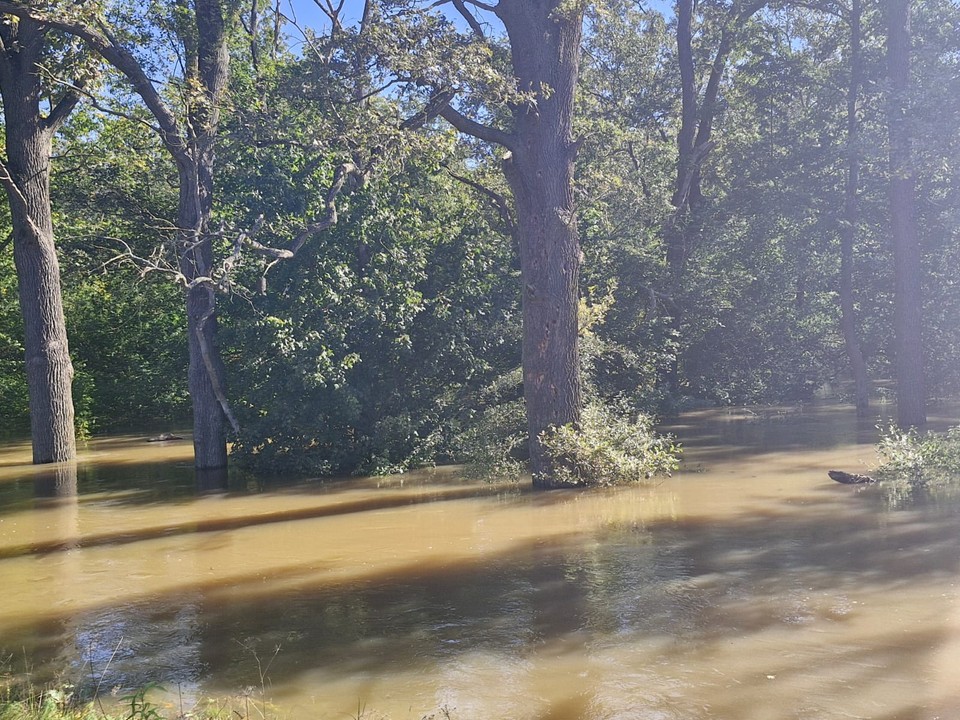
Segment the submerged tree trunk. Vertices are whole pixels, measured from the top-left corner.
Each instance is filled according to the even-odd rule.
[[[869,382],[866,365],[857,329],[853,275],[853,259],[860,217],[859,207],[860,137],[857,110],[860,90],[862,82],[861,0],[852,0],[850,15],[850,80],[847,93],[847,174],[845,188],[844,224],[841,233],[841,258],[839,291],[841,315],[840,324],[854,385],[855,406],[858,417],[867,417],[869,410]]]
[[[77,102],[75,96],[66,96],[45,119],[40,113],[41,89],[37,63],[44,47],[44,32],[39,24],[30,20],[6,24],[0,34],[0,90],[2,94],[7,161],[0,166],[0,177],[8,196],[12,222],[14,255],[19,287],[19,300],[24,322],[25,353],[34,464],[72,460],[76,454],[73,401],[71,393],[73,370],[69,352],[61,292],[60,273],[53,233],[50,199],[50,166],[53,132]]]
[[[201,90],[192,99],[188,112],[191,150],[187,154],[172,153],[178,162],[180,187],[178,214],[179,242],[181,249],[181,269],[188,283],[186,302],[188,326],[189,369],[188,380],[193,412],[195,467],[204,471],[227,467],[225,420],[229,412],[222,383],[223,371],[220,353],[216,344],[216,296],[209,284],[193,283],[199,278],[211,278],[213,274],[213,252],[210,233],[210,224],[214,203],[215,146],[221,109],[229,77],[229,56],[227,50],[227,25],[219,0],[195,0],[196,45],[192,45],[189,32],[183,38],[187,51],[188,66],[187,77]]]
[[[182,165],[178,171],[181,186],[178,213],[178,244],[181,249],[180,269],[188,283],[185,299],[187,315],[189,363],[188,382],[193,414],[193,438],[196,470],[203,471],[225,468],[227,464],[226,433],[222,388],[218,387],[221,375],[219,354],[216,344],[216,294],[203,283],[194,283],[199,278],[208,278],[212,275],[213,255],[210,239],[206,232],[208,213],[204,213],[201,206],[197,166],[191,162]]]
[[[912,142],[909,113],[911,36],[910,31],[910,0],[887,0],[888,24],[887,60],[890,89],[887,112],[888,116],[890,180],[889,194],[895,282],[894,307],[898,424],[904,428],[925,426],[926,420],[922,341],[921,255],[917,233],[915,213],[915,180],[912,162]]]
[[[36,22],[79,37],[126,77],[155,118],[160,138],[176,164],[180,182],[177,240],[181,272],[188,288],[186,301],[188,317],[190,361],[189,384],[194,414],[195,466],[200,470],[224,468],[227,461],[224,417],[230,417],[221,381],[220,362],[215,342],[216,315],[211,275],[213,254],[209,226],[213,204],[214,151],[220,114],[229,76],[228,25],[239,3],[216,0],[196,0],[192,3],[178,3],[178,27],[184,51],[187,118],[178,117],[167,104],[135,56],[109,32],[101,32],[102,26],[62,16],[46,16],[39,9],[4,0],[0,0],[0,11],[16,15],[22,22]]]
[[[584,5],[554,0],[501,0],[494,9],[508,33],[513,71],[520,91],[531,95],[531,99],[511,105],[513,127],[507,132],[469,120],[449,105],[439,113],[461,131],[508,148],[502,165],[516,205],[518,239],[520,248],[523,316],[523,377],[533,484],[538,487],[556,487],[553,460],[546,454],[539,438],[550,426],[580,425],[582,400],[578,338],[578,286],[581,257],[574,200],[573,171],[578,145],[572,138],[574,98],[578,75]],[[470,23],[479,34],[480,24]]]
[[[574,203],[573,176],[576,148],[572,135],[575,87],[578,79],[582,13],[573,3],[500,2],[497,10],[509,34],[513,67],[520,89],[539,93],[536,103],[514,108],[515,147],[503,166],[515,200],[520,239],[523,321],[523,378],[534,485],[547,488],[554,484],[551,461],[545,456],[539,437],[549,426],[579,425],[582,405],[578,339],[578,285],[581,256]]]

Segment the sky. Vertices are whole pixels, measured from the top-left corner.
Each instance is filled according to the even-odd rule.
[[[324,25],[327,20],[318,7],[316,0],[281,0],[282,11],[302,26],[318,27]],[[637,0],[644,7],[670,16],[673,12],[673,0]],[[356,21],[359,17],[363,6],[363,0],[345,0],[346,17],[350,20]],[[468,29],[466,24],[451,6],[448,16],[464,29]]]

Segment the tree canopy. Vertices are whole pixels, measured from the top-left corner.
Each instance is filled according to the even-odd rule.
[[[51,217],[72,368],[76,424],[83,433],[195,424],[199,467],[217,467],[229,441],[235,461],[266,470],[314,473],[389,472],[431,462],[490,461],[501,470],[529,460],[542,485],[591,483],[587,449],[621,447],[631,431],[597,436],[597,420],[649,436],[649,418],[704,404],[805,402],[826,394],[859,406],[898,398],[904,425],[922,425],[924,403],[958,393],[960,209],[960,9],[955,2],[678,0],[669,7],[623,0],[602,3],[454,0],[447,4],[369,0],[358,8],[317,0],[308,14],[252,0],[113,3],[1,1],[4,50],[16,54],[12,28],[35,26],[49,45],[30,65],[41,116],[56,118],[49,161]],[[17,293],[32,272],[14,264],[11,242],[0,239],[0,431],[18,435],[30,429],[24,315]],[[16,197],[0,220],[16,236]],[[5,138],[12,136],[11,96],[4,95]],[[76,104],[69,116],[55,109],[65,92]],[[649,471],[670,469],[658,455]]]

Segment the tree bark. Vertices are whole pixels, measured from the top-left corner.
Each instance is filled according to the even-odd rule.
[[[191,152],[183,154],[170,149],[178,164],[180,188],[178,211],[179,244],[181,248],[181,269],[188,283],[186,300],[189,359],[188,382],[193,410],[195,467],[203,471],[227,467],[224,396],[222,386],[223,368],[216,342],[216,295],[206,285],[191,285],[195,279],[213,276],[213,251],[210,233],[210,224],[214,203],[215,147],[221,109],[229,77],[229,55],[227,51],[227,27],[219,0],[195,0],[196,46],[188,49],[188,83],[192,80],[200,89],[188,107]]]
[[[869,414],[869,379],[856,322],[855,286],[853,281],[854,249],[857,240],[860,215],[859,206],[860,136],[857,112],[860,89],[862,85],[862,67],[861,0],[852,0],[850,12],[850,78],[847,93],[846,113],[847,129],[847,169],[845,187],[844,224],[841,233],[841,258],[839,291],[841,315],[840,324],[854,385],[854,398],[857,416],[863,418]]]
[[[909,117],[911,36],[910,31],[910,0],[886,0],[888,29],[887,58],[890,89],[887,109],[888,121],[890,181],[889,194],[894,267],[894,318],[898,424],[904,428],[925,426],[926,420],[922,341],[921,255],[917,233],[915,213],[915,178],[912,163],[912,136]]]
[[[516,205],[518,243],[520,248],[523,320],[523,377],[532,474],[535,487],[556,487],[555,466],[540,442],[541,434],[552,426],[580,425],[582,404],[578,336],[578,284],[581,259],[573,187],[573,172],[578,145],[571,137],[583,18],[583,4],[554,0],[502,0],[492,9],[503,23],[509,37],[512,66],[520,92],[530,93],[532,99],[511,105],[512,127],[508,132],[473,121],[447,105],[439,114],[462,132],[508,148],[502,165]]]
[[[578,77],[583,12],[572,2],[513,0],[499,3],[497,11],[510,37],[512,65],[521,90],[537,93],[536,102],[513,108],[515,144],[503,167],[515,200],[520,240],[523,322],[523,379],[534,486],[551,488],[555,484],[551,460],[544,454],[539,435],[552,426],[579,425],[582,405],[578,339],[578,286],[581,257],[573,192],[576,148],[572,135],[575,90]]]
[[[54,239],[50,198],[50,165],[53,133],[75,104],[76,98],[65,98],[45,119],[40,110],[42,91],[37,65],[45,43],[43,28],[35,22],[26,19],[5,25],[0,33],[0,92],[2,96],[7,161],[0,166],[0,177],[8,195],[13,229],[14,258],[18,277],[20,306],[24,322],[25,352],[34,464],[70,461],[76,456],[74,413],[71,389],[73,376],[61,295],[60,271]]]
[[[187,315],[189,363],[188,380],[193,416],[194,461],[197,470],[225,469],[227,462],[225,416],[216,389],[217,378],[212,377],[204,360],[204,348],[212,348],[216,372],[220,369],[219,355],[216,350],[216,295],[201,283],[188,287],[185,298]],[[184,162],[179,168],[180,195],[178,209],[178,244],[181,249],[180,269],[189,284],[198,279],[211,276],[213,261],[212,244],[205,228],[210,216],[202,208],[198,167],[194,162]]]

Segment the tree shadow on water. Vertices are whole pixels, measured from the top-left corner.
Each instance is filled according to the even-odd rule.
[[[60,628],[45,653],[63,662],[82,634],[90,643],[110,647],[117,636],[125,638],[131,653],[112,664],[110,684],[191,681],[215,676],[217,687],[257,684],[251,653],[272,659],[269,674],[275,683],[436,672],[471,657],[487,656],[524,663],[541,654],[593,655],[620,644],[645,647],[663,662],[683,664],[701,652],[719,652],[768,634],[782,642],[798,642],[791,653],[777,647],[770,656],[771,675],[823,682],[838,674],[850,687],[917,678],[916,661],[942,640],[937,632],[921,627],[879,627],[867,634],[844,640],[844,629],[864,613],[862,598],[881,598],[957,578],[960,541],[956,528],[956,507],[948,503],[892,513],[884,510],[879,496],[862,494],[847,498],[859,508],[831,501],[800,508],[787,505],[717,518],[608,522],[594,529],[514,542],[507,550],[432,563],[413,556],[404,566],[360,574],[359,579],[337,582],[304,572],[300,583],[276,586],[253,568],[247,577],[232,577],[229,582],[186,583],[174,591],[134,604],[102,607],[78,615],[55,618]],[[841,641],[827,653],[834,667],[817,667],[819,642],[810,641],[810,628],[827,629]],[[577,699],[567,709],[546,710],[542,718],[581,717]],[[157,658],[177,656],[176,648],[189,648],[191,653],[158,669]],[[725,710],[721,699],[709,717],[736,717],[734,704]],[[765,676],[742,692],[770,693]],[[14,630],[14,637],[26,638],[37,629],[27,624]],[[554,494],[548,503],[563,502],[564,494]],[[70,661],[84,663],[82,651]]]

